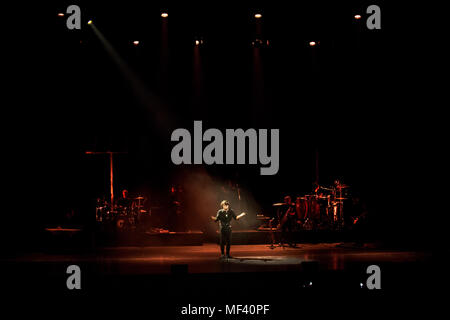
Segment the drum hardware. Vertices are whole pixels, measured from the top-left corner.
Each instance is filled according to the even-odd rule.
[[[120,219],[119,217],[116,221],[116,227],[119,229],[123,229],[125,226],[126,221],[122,216]]]
[[[116,228],[120,230],[125,230],[136,227],[139,221],[139,216],[148,216],[151,212],[144,209],[143,203],[145,202],[146,198],[142,196],[139,196],[134,198],[130,198],[131,202],[129,206],[116,205],[112,206],[106,201],[97,200],[96,211],[96,221],[102,224],[109,223]]]
[[[339,229],[343,227],[344,221],[344,205],[345,201],[350,199],[347,192],[350,186],[338,182],[336,185],[329,187],[320,186],[314,190],[316,193],[302,195],[296,198],[295,206],[298,220],[303,222],[301,225],[301,229],[306,230],[311,230],[325,228],[334,228]],[[276,203],[272,206],[279,207],[285,206],[287,204],[281,203]]]
[[[311,220],[310,219],[306,219],[303,225],[303,230],[312,230],[313,228],[313,224]]]
[[[271,249],[275,249],[275,244],[274,246],[275,240],[273,230],[274,228],[272,227],[272,223],[275,218],[273,218],[269,220],[269,226],[271,241],[271,243],[269,247]]]

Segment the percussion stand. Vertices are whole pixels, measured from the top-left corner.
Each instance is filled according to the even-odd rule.
[[[275,240],[274,239],[273,229],[272,226],[272,222],[274,218],[273,218],[269,220],[269,224],[271,239],[271,243],[269,247],[270,249],[274,249],[276,248],[274,244]]]
[[[116,154],[124,154],[127,152],[118,152],[108,151],[102,152],[90,151],[86,151],[85,154],[100,155],[108,154],[109,155],[110,165],[110,195],[111,207],[113,207],[114,203],[114,199],[113,180],[113,156]]]
[[[342,188],[339,188],[339,222],[339,229],[343,229],[344,225],[343,207],[343,201],[342,192]]]
[[[276,246],[274,245],[275,241],[275,239],[273,231],[272,222],[275,219],[273,218],[269,221],[269,225],[271,237],[271,243],[269,247],[270,249],[274,249],[277,247],[282,247],[284,250],[285,246],[284,243],[281,241],[283,240],[281,235],[280,243]],[[278,209],[277,212],[278,220],[281,221],[282,213],[280,213],[280,209]],[[282,234],[282,229],[281,232]]]

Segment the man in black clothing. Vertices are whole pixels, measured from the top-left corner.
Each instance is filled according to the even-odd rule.
[[[117,200],[117,205],[123,210],[127,212],[131,209],[132,201],[128,196],[128,190],[124,189],[122,192],[122,197]]]
[[[222,200],[221,205],[222,209],[218,210],[218,211],[215,217],[211,216],[211,219],[216,222],[219,221],[220,231],[220,238],[221,258],[225,258],[224,251],[226,247],[226,258],[231,258],[230,254],[231,238],[232,229],[231,228],[231,218],[238,220],[247,214],[244,212],[237,216],[234,211],[230,207],[230,203],[226,200]]]
[[[290,196],[284,196],[284,210],[285,210],[283,214],[280,218],[280,225],[281,233],[280,244],[282,247],[286,241],[291,247],[297,247],[293,238],[293,233],[296,223],[297,218],[297,214],[295,204]]]

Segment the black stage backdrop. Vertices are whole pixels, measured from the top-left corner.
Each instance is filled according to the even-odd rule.
[[[27,247],[37,230],[46,225],[57,225],[64,214],[73,210],[83,224],[91,221],[96,197],[108,196],[108,156],[85,155],[86,151],[119,151],[127,153],[115,157],[115,190],[117,194],[125,187],[135,194],[144,194],[156,203],[162,202],[173,184],[187,184],[205,200],[213,191],[210,187],[228,180],[239,183],[254,205],[254,211],[266,212],[287,193],[294,196],[309,192],[318,174],[320,185],[331,185],[336,178],[351,186],[352,192],[362,198],[375,216],[377,234],[381,240],[419,245],[431,242],[431,237],[425,234],[433,223],[433,213],[426,209],[433,201],[424,195],[432,187],[425,177],[440,175],[436,166],[424,164],[436,156],[425,133],[431,103],[426,100],[422,33],[419,26],[408,22],[408,8],[390,3],[378,3],[383,10],[381,30],[368,30],[365,26],[365,8],[372,3],[363,1],[290,3],[279,1],[270,4],[235,2],[215,2],[172,5],[165,3],[62,1],[9,10],[11,21],[7,29],[14,38],[4,49],[12,55],[6,62],[7,90],[14,98],[4,102],[13,127],[4,135],[7,165],[3,170],[13,178],[6,181],[10,194],[4,201],[13,205],[5,216],[4,245]],[[260,176],[259,165],[219,166],[175,166],[170,159],[171,148],[170,135],[177,128],[187,128],[192,134],[194,120],[203,120],[203,128],[269,128],[280,128],[280,170],[275,176]],[[82,9],[82,30],[67,30],[64,19],[56,15],[70,4],[78,4]],[[108,51],[87,23],[91,19],[115,52]],[[160,8],[168,8],[168,26],[161,23]],[[253,17],[254,12],[262,12],[263,18],[257,23]],[[354,20],[355,13],[363,13],[363,20]],[[194,40],[204,41],[198,48]],[[317,46],[310,46],[309,41],[317,41]],[[252,46],[257,38],[262,44]],[[200,219],[193,224],[202,227]]]

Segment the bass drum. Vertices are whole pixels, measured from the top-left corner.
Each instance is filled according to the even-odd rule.
[[[129,220],[127,216],[123,215],[119,215],[115,220],[115,225],[118,230],[124,230],[128,229],[129,225]]]
[[[308,219],[316,223],[320,221],[320,205],[315,195],[308,195],[306,196],[307,200],[307,212],[306,214]]]
[[[303,221],[307,218],[308,204],[306,197],[297,197],[296,200],[296,209],[297,219]]]

